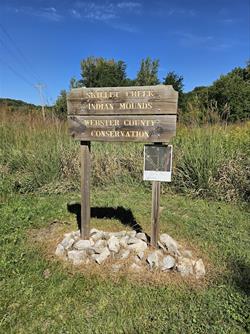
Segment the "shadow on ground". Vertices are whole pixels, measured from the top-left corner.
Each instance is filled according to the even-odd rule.
[[[231,274],[230,275],[229,280],[231,279],[233,283],[234,286],[239,290],[248,296],[250,295],[250,268],[248,263],[243,259],[232,259],[229,263],[229,265],[232,270]]]
[[[91,207],[91,218],[106,219],[115,219],[120,221],[124,226],[128,227],[128,226],[137,232],[143,232],[141,225],[137,223],[132,211],[121,206],[120,206],[116,208],[110,207]],[[70,213],[74,213],[76,216],[77,221],[78,229],[80,229],[81,223],[81,204],[79,203],[68,203],[67,208]],[[150,242],[150,238],[146,233],[147,239],[147,241]]]

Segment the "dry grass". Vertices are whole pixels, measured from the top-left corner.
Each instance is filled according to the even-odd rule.
[[[79,143],[71,139],[67,132],[67,123],[54,119],[44,119],[34,114],[14,114],[2,113],[0,117],[0,181],[0,190],[1,194],[17,193],[25,193],[38,191],[46,193],[64,193],[80,189],[80,180]],[[173,181],[169,185],[163,184],[162,188],[184,193],[199,197],[206,197],[229,201],[249,201],[249,185],[249,157],[250,123],[226,126],[218,124],[213,125],[193,126],[178,125],[177,136],[173,139],[174,151],[174,160]],[[143,144],[131,143],[103,143],[93,142],[92,147],[91,161],[92,177],[92,185],[97,187],[120,183],[149,185],[142,181],[143,159]]]
[[[49,224],[48,227],[38,230],[29,230],[28,234],[32,244],[35,245],[47,260],[60,262],[66,272],[70,275],[80,273],[87,277],[98,277],[98,279],[111,281],[118,284],[120,282],[125,279],[134,284],[159,286],[170,285],[181,287],[184,285],[196,289],[205,288],[220,272],[214,268],[208,256],[189,242],[182,240],[180,243],[183,248],[191,250],[194,258],[202,258],[205,264],[206,270],[206,277],[202,279],[198,280],[192,277],[181,277],[179,273],[174,272],[164,273],[160,270],[149,271],[145,266],[138,272],[133,271],[128,267],[134,262],[132,257],[125,260],[118,260],[110,257],[105,263],[101,265],[91,262],[87,265],[74,266],[69,262],[55,256],[55,250],[58,244],[62,241],[64,234],[73,230],[73,224],[69,222],[54,221]],[[111,269],[113,264],[121,264],[122,268],[117,272]],[[145,257],[151,251],[150,249],[145,253]],[[119,231],[119,227],[111,230],[114,231]]]

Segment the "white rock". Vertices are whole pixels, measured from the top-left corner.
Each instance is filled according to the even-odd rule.
[[[147,238],[145,233],[142,233],[140,232],[136,234],[136,238],[143,240],[143,241],[147,242]]]
[[[59,244],[56,249],[55,254],[56,256],[63,257],[65,256],[65,251],[64,247],[60,244]]]
[[[179,248],[178,250],[179,246],[178,243],[170,236],[167,234],[161,234],[160,237],[160,241],[168,250],[170,254],[175,255],[180,255]]]
[[[129,236],[125,236],[121,238],[119,242],[120,242],[121,247],[122,247],[126,248],[127,246],[127,241],[128,241],[130,237]]]
[[[99,229],[93,228],[90,230],[90,236],[93,236],[91,235],[101,232],[103,232],[98,230]]]
[[[198,259],[200,260],[196,261],[195,266],[194,264],[195,275],[197,279],[198,279],[204,276],[206,272],[204,264],[202,260],[203,259]]]
[[[78,250],[85,250],[91,247],[91,243],[90,240],[81,240],[77,241],[74,245],[74,248]]]
[[[70,250],[72,251],[68,251],[68,259],[75,265],[79,265],[85,263],[86,258],[87,256],[85,251],[84,250],[78,251],[80,250]]]
[[[126,236],[126,231],[121,231],[117,232],[113,232],[109,233],[110,238],[112,236],[118,237],[116,238],[121,238],[125,236]]]
[[[98,231],[98,232],[91,235],[91,239],[94,241],[96,241],[100,239],[104,239],[106,236],[106,234],[102,231]]]
[[[130,237],[127,242],[128,245],[134,244],[140,242],[141,240],[135,237]]]
[[[155,251],[151,253],[150,253],[147,258],[147,262],[149,263],[150,269],[157,268],[159,267],[159,264],[161,253],[160,251]]]
[[[166,249],[164,245],[159,241],[158,242],[159,249],[160,248],[164,251],[162,252],[166,252]]]
[[[97,240],[95,244],[92,247],[92,248],[96,254],[97,253],[100,254],[104,249],[107,245],[107,244],[106,240],[99,239],[101,240]]]
[[[130,265],[132,266],[128,267],[132,270],[137,272],[141,270],[141,266],[137,265],[139,264],[134,263]]]
[[[128,245],[128,249],[129,249],[137,253],[142,252],[143,252],[147,249],[147,245],[146,242],[143,241],[138,239],[138,242],[133,244]]]
[[[131,237],[135,237],[136,235],[136,231],[134,230],[130,231],[127,231],[126,234]]]
[[[75,241],[73,238],[69,240],[67,246],[63,248],[65,248],[67,250],[69,250],[73,245]]]
[[[178,263],[176,267],[177,267],[177,271],[180,272],[181,276],[185,277],[193,274],[193,267],[192,260],[190,259],[181,257],[181,258],[178,259]]]
[[[168,255],[169,256],[165,256],[162,261],[161,266],[161,268],[163,271],[171,269],[175,266],[175,260],[172,256]]]
[[[144,256],[144,252],[142,251],[138,253],[137,256],[140,260],[143,260]]]
[[[62,240],[61,245],[66,249],[68,249],[73,245],[74,241],[75,240],[71,237],[71,233],[70,235],[66,237]]]
[[[101,252],[103,253],[97,254],[93,254],[91,257],[99,264],[103,263],[110,255],[111,254],[108,248],[106,246],[103,251]]]
[[[79,237],[80,239],[80,230],[78,230],[72,233],[73,237]]]
[[[130,250],[128,249],[122,249],[119,254],[120,259],[127,259],[128,258],[130,254]]]
[[[119,251],[120,247],[119,239],[117,237],[113,236],[112,235],[108,241],[108,247],[110,251],[112,251],[116,253]]]

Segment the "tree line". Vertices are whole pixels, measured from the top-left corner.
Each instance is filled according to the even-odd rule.
[[[250,61],[248,61],[245,68],[237,67],[227,74],[221,76],[210,86],[195,87],[190,93],[184,93],[184,79],[182,75],[178,74],[174,71],[169,71],[161,82],[158,77],[159,60],[148,57],[141,60],[140,66],[135,79],[128,78],[126,71],[126,64],[123,60],[106,59],[102,57],[89,57],[82,60],[80,64],[81,70],[80,75],[80,79],[73,77],[70,81],[70,88],[87,87],[107,87],[130,86],[143,86],[163,84],[166,85],[172,85],[179,93],[178,109],[179,119],[184,122],[194,122],[201,123],[208,122],[227,121],[231,122],[238,121],[242,121],[248,119],[250,114]],[[55,104],[55,112],[58,117],[63,118],[67,116],[66,95],[66,90],[62,90]]]

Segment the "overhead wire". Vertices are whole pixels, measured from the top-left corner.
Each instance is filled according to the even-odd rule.
[[[28,74],[33,77],[34,81],[40,82],[44,82],[34,70],[34,69],[29,60],[18,46],[5,27],[0,23],[0,31],[2,31],[2,35],[0,35],[2,37],[0,40],[2,44],[6,49],[15,59],[21,66],[25,66],[26,70],[26,75]],[[1,61],[6,64],[7,67],[20,78],[24,79],[23,80],[34,88],[37,88],[35,84],[31,84],[31,81],[29,80],[12,66],[5,61],[1,57]],[[8,43],[6,39],[3,39],[4,36],[8,38]],[[12,50],[9,46],[9,43],[12,47]],[[13,52],[14,48],[17,53]],[[48,102],[48,98],[46,95],[46,99]],[[47,88],[47,85],[44,86]]]
[[[0,57],[0,61],[6,65],[9,69],[10,70],[17,76],[20,78],[33,88],[34,88],[34,84],[32,83],[25,77],[13,68],[13,67]]]
[[[11,45],[14,46],[14,47],[16,51],[19,56],[19,61],[18,59],[8,46],[6,42],[3,40],[2,40],[5,47],[8,51],[14,55],[15,59],[17,59],[20,64],[20,59],[22,63],[34,78],[37,81],[41,81],[40,77],[37,74],[32,67],[31,63],[18,46],[17,44],[8,32],[6,28],[0,23],[0,28],[3,33],[8,39],[9,40]]]

